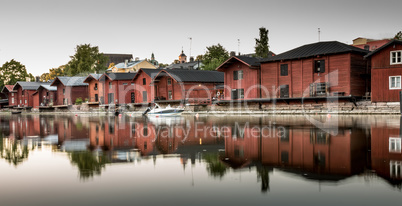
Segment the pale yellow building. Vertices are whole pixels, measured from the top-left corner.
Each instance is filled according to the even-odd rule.
[[[142,60],[128,61],[126,59],[126,61],[115,65],[107,70],[108,74],[110,72],[115,73],[119,73],[136,72],[140,69],[142,68],[149,69],[156,69],[156,66],[146,60]]]

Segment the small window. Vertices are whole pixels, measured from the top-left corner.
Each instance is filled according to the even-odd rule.
[[[128,83],[123,83],[123,85],[128,85]]]
[[[171,85],[171,78],[168,78],[167,80],[167,84],[170,85]]]
[[[288,76],[288,64],[281,64],[280,67],[280,76]]]
[[[168,99],[172,99],[172,91],[168,91]]]
[[[143,136],[147,137],[148,135],[148,126],[146,125],[144,125],[143,130]]]
[[[390,76],[389,79],[389,89],[401,89],[401,76]]]
[[[98,89],[98,85],[99,84],[95,83],[94,88],[94,90],[97,90]]]
[[[402,51],[391,51],[390,60],[390,64],[402,64]]]
[[[401,153],[401,138],[397,137],[393,138],[395,137],[390,137],[389,140],[389,152],[397,153]]]
[[[233,89],[232,92],[232,99],[244,99],[244,89]]]
[[[236,80],[242,80],[243,78],[243,71],[241,70],[237,70],[239,71],[234,71],[233,74],[233,79]]]
[[[11,94],[14,98],[14,93],[12,93]]]
[[[364,50],[370,50],[370,46],[368,45],[364,45]]]
[[[133,83],[131,83],[131,85],[136,85]]]
[[[143,85],[146,85],[146,78],[143,78]]]
[[[109,89],[112,89],[112,82],[109,82]]]
[[[325,71],[325,60],[316,60],[315,63],[314,72],[317,73],[324,73]]]
[[[63,95],[65,95],[65,89],[63,89]]]

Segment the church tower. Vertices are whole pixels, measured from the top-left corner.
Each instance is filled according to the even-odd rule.
[[[186,63],[187,61],[187,56],[185,55],[183,49],[182,52],[179,56],[179,62],[182,63]]]

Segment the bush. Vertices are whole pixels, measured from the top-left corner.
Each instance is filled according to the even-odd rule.
[[[81,105],[83,101],[81,97],[80,97],[76,99],[75,104],[77,105]]]

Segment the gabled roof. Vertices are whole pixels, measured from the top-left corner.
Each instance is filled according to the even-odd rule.
[[[146,74],[152,79],[162,70],[160,69],[147,69],[141,68],[136,74],[132,80],[134,81],[141,73],[142,72],[144,72]]]
[[[220,69],[222,67],[227,64],[230,64],[236,61],[239,61],[246,65],[250,67],[259,67],[260,65],[260,60],[261,62],[262,58],[253,57],[243,56],[232,56],[216,68],[216,70]]]
[[[5,85],[1,91],[1,93],[4,93],[6,89],[8,92],[15,92],[17,91],[13,90],[14,85]]]
[[[213,83],[223,83],[224,81],[224,73],[222,72],[215,71],[195,70],[161,70],[158,74],[154,79],[159,78],[157,77],[168,75],[174,79],[178,82],[194,82]]]
[[[99,78],[103,75],[101,74],[89,74],[85,79],[83,82],[85,83],[89,83],[89,81],[93,80],[91,79],[99,80]]]
[[[391,45],[395,45],[397,44],[402,45],[402,41],[400,40],[396,40],[394,39],[390,41],[382,46],[366,55],[365,58],[371,57],[373,55],[385,48]]]
[[[319,42],[311,44],[304,45],[299,47],[280,54],[275,56],[269,57],[262,60],[261,62],[268,62],[284,60],[290,60],[295,59],[308,58],[317,56],[326,55],[345,53],[352,53],[367,54],[369,51],[362,49],[349,45],[336,41],[329,41],[327,42]]]
[[[45,89],[49,91],[57,91],[57,87],[55,86],[46,85],[42,85],[37,89],[39,90],[41,88]]]
[[[51,86],[56,86],[57,84],[57,82],[59,82],[65,86],[71,86],[69,87],[80,86],[88,86],[88,84],[83,82],[87,78],[85,77],[76,77],[59,76],[58,78],[57,76],[51,84]]]
[[[192,68],[194,69],[198,67],[195,67],[199,65],[200,67],[202,66],[202,62],[200,61],[201,62],[195,61],[191,62],[181,63],[176,64],[172,64],[166,67],[165,69],[188,69]]]
[[[133,73],[129,72],[130,73],[106,73],[102,75],[99,79],[100,80],[104,80],[106,76],[107,77],[111,80],[113,81],[114,80],[132,80],[137,73]]]
[[[23,90],[36,90],[40,87],[38,86],[45,85],[50,85],[50,83],[48,82],[27,82],[19,81],[14,85],[13,90],[16,90],[16,87],[20,86],[22,89]]]

